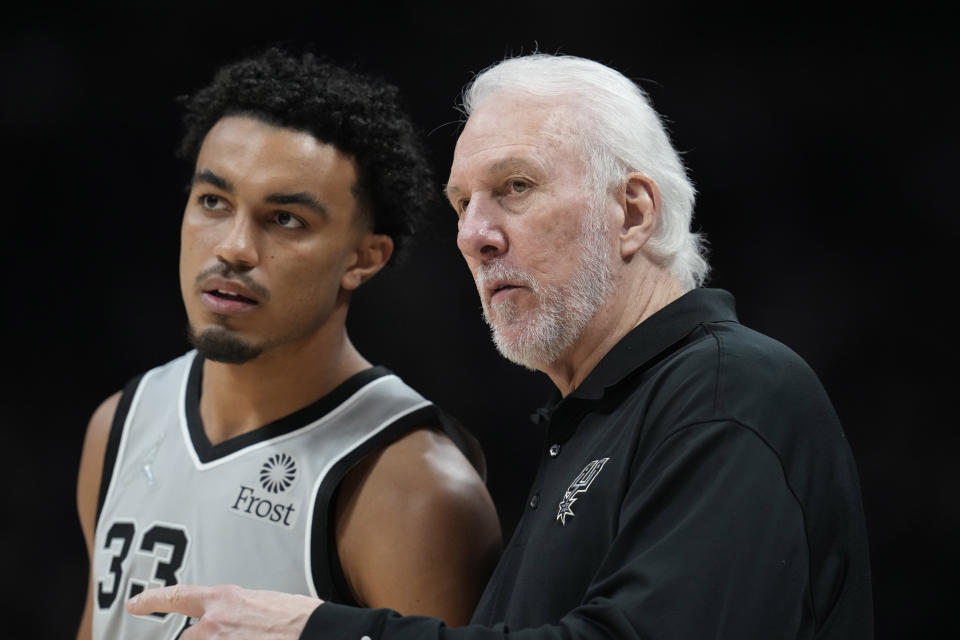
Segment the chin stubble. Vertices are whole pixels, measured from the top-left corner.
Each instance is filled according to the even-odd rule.
[[[198,333],[188,324],[187,328],[188,340],[204,358],[214,361],[230,364],[241,364],[251,361],[260,355],[262,349],[241,338],[224,327],[216,326],[205,329]]]

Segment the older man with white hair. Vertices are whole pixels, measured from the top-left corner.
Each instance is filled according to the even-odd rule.
[[[813,371],[787,347],[738,323],[729,292],[700,288],[708,270],[700,238],[690,230],[695,192],[660,120],[641,90],[623,75],[597,62],[566,56],[533,55],[504,61],[479,75],[465,93],[466,124],[458,141],[446,193],[458,216],[458,245],[472,271],[496,346],[510,360],[547,374],[558,388],[554,400],[537,414],[549,433],[525,511],[468,627],[450,628],[431,618],[406,618],[387,610],[362,610],[304,598],[225,587],[183,587],[141,595],[128,606],[135,614],[174,609],[199,618],[183,639],[220,637],[448,639],[527,638],[871,638],[873,622],[866,534],[855,465],[834,410]]]

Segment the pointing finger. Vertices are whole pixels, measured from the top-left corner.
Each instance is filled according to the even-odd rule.
[[[136,615],[145,615],[153,613],[180,613],[189,617],[198,618],[203,615],[208,600],[212,595],[212,590],[208,587],[193,586],[177,584],[172,586],[144,591],[126,602],[126,608],[129,613]]]

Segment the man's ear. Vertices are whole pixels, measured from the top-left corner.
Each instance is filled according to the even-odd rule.
[[[622,195],[623,221],[619,236],[620,253],[623,260],[628,261],[644,246],[659,224],[661,209],[661,197],[656,183],[648,177],[638,172],[628,174]]]
[[[341,281],[342,288],[348,291],[353,291],[376,274],[379,270],[383,268],[389,260],[394,250],[394,245],[391,237],[383,234],[366,233],[359,241],[351,260],[348,264]]]

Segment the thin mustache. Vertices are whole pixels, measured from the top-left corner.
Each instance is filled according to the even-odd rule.
[[[216,276],[239,281],[248,288],[264,302],[268,301],[270,297],[269,291],[246,273],[238,271],[229,265],[221,263],[213,266],[199,273],[196,279],[196,286],[199,291],[203,281],[211,277]]]

